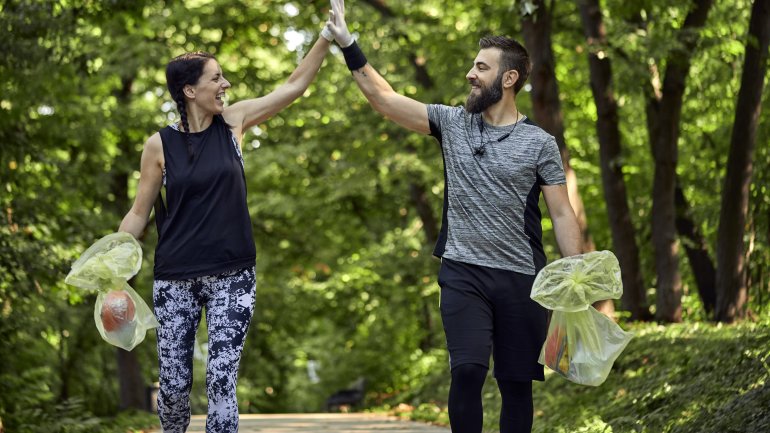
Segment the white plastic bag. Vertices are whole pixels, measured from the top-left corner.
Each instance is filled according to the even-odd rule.
[[[135,275],[141,267],[142,254],[140,245],[130,233],[119,232],[105,236],[89,247],[73,265],[70,272],[65,279],[65,283],[91,291],[98,291],[94,312],[94,318],[96,326],[104,340],[111,344],[129,351],[143,341],[147,330],[159,326],[154,314],[143,300],[126,281]]]
[[[538,361],[571,381],[581,384],[597,386],[605,381],[615,360],[630,341],[632,334],[624,331],[612,320],[594,309],[591,304],[599,300],[619,298],[622,294],[622,285],[618,261],[610,251],[599,251],[568,257],[555,261],[543,268],[536,277],[530,297],[553,312],[546,339]]]

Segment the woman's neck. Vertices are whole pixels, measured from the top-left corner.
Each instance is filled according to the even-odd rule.
[[[213,121],[213,115],[210,113],[203,113],[196,109],[194,105],[191,107],[188,103],[187,112],[187,119],[189,128],[189,132],[194,133],[203,131],[211,125]]]

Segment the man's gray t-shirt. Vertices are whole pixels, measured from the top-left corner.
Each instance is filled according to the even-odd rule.
[[[541,185],[553,185],[566,183],[559,151],[554,138],[526,118],[513,125],[497,127],[484,123],[480,114],[470,114],[464,108],[441,105],[428,105],[428,114],[432,136],[436,137],[441,144],[444,161],[445,181],[444,207],[441,232],[433,255],[462,262],[534,275],[545,265],[546,259],[542,244],[541,216],[538,205]]]

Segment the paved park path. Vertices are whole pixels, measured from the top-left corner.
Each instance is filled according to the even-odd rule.
[[[258,415],[240,415],[239,433],[400,433],[450,433],[450,429],[426,424],[399,420],[395,418],[377,414],[280,414]],[[192,418],[188,433],[205,433],[205,416],[197,415]],[[157,430],[150,433],[161,433]]]

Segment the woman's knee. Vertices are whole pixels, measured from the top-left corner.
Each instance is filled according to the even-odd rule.
[[[158,405],[159,411],[168,410],[166,411],[176,412],[181,410],[185,410],[189,407],[190,397],[190,389],[188,388],[161,387],[158,394]]]

